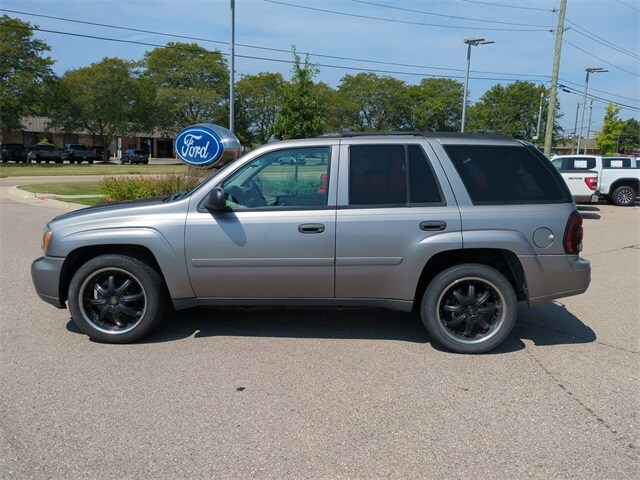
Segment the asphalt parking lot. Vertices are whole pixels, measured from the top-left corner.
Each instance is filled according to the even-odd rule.
[[[471,356],[457,355],[435,349],[415,315],[382,310],[200,309],[178,312],[143,343],[117,346],[94,343],[76,329],[67,310],[58,310],[37,298],[31,283],[29,264],[40,255],[41,232],[46,222],[63,211],[53,202],[17,200],[7,193],[8,180],[0,183],[1,290],[0,299],[0,478],[225,478],[545,478],[606,479],[637,478],[640,465],[640,207],[621,208],[603,204],[580,207],[585,219],[584,256],[592,262],[593,278],[588,293],[530,309],[522,304],[516,329],[506,343],[490,354]]]

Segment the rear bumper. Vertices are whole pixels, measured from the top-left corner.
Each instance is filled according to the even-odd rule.
[[[42,257],[35,260],[32,264],[31,269],[32,279],[36,292],[41,299],[59,308],[65,308],[65,304],[60,298],[60,280],[62,268],[64,262],[64,258],[48,257]]]
[[[576,255],[546,255],[530,256],[519,256],[526,276],[529,306],[534,307],[555,299],[584,293],[588,288],[591,278],[591,267],[589,261]]]
[[[587,203],[597,203],[599,200],[600,195],[598,191],[596,193],[589,195],[580,195],[574,196],[574,202],[578,204]]]

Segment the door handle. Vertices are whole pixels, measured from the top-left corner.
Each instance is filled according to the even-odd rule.
[[[419,228],[424,231],[441,231],[445,230],[447,226],[446,222],[442,221],[424,221],[420,223]]]
[[[319,224],[305,224],[299,225],[298,230],[301,233],[307,234],[316,233],[323,233],[325,229],[325,225],[317,223]]]

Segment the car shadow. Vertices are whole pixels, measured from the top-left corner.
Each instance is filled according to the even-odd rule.
[[[164,343],[191,337],[198,338],[221,336],[295,338],[387,340],[420,343],[428,343],[429,339],[418,314],[379,309],[254,308],[203,307],[173,312],[165,322],[140,343]],[[525,346],[523,340],[527,339],[539,346],[591,343],[597,339],[595,332],[558,302],[553,302],[531,309],[520,303],[516,324],[510,336],[499,346],[486,354],[503,354],[522,350]],[[82,333],[70,318],[67,329],[75,333]],[[446,351],[433,343],[432,346],[438,350]]]
[[[597,220],[601,219],[601,215],[594,212],[600,212],[600,209],[598,207],[594,206],[578,205],[577,207],[579,212],[582,214],[583,219],[592,220]]]

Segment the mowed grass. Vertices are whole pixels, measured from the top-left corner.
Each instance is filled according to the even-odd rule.
[[[99,195],[99,182],[70,182],[66,183],[37,184],[24,185],[17,187],[23,190],[33,193],[59,195]]]
[[[186,173],[188,168],[187,165],[140,165],[98,164],[46,164],[28,163],[30,164],[0,163],[0,178],[20,176],[63,176],[86,175],[126,175],[130,174],[134,175],[180,173]]]

